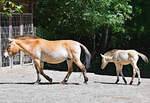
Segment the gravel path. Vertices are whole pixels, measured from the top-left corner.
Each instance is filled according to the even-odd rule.
[[[53,84],[49,84],[41,75],[42,82],[38,85],[34,85],[33,83],[36,79],[36,75],[35,71],[32,66],[27,66],[29,67],[18,68],[18,67],[11,69],[1,69],[0,74],[0,103],[149,103],[150,101],[150,79],[143,79],[142,77],[142,82],[140,86],[136,85],[137,81],[137,77],[135,80],[133,85],[124,85],[123,81],[120,77],[120,82],[117,86],[117,84],[112,84],[115,82],[116,78],[115,76],[97,75],[96,75],[92,73],[88,73],[89,81],[87,85],[83,83],[83,77],[82,77],[80,72],[73,72],[68,82],[68,84],[64,85],[60,84],[59,82],[65,77],[66,73],[67,72],[53,71],[49,70],[45,70],[45,73],[52,77],[54,82]],[[126,78],[128,82],[128,84],[131,78]]]

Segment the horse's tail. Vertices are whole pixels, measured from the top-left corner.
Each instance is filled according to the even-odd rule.
[[[91,56],[91,55],[88,49],[82,44],[79,45],[83,48],[81,49],[84,49],[85,53],[85,66],[87,70],[90,66]]]
[[[146,62],[148,62],[148,58],[143,54],[138,52],[138,55]]]

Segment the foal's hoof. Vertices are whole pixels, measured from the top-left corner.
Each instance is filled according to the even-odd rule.
[[[116,84],[118,84],[119,80],[118,78],[115,83]]]
[[[114,83],[117,84],[118,84],[119,81],[118,80]]]
[[[127,82],[125,82],[125,85],[127,85]]]
[[[61,84],[66,84],[67,80],[63,80],[62,82],[61,80]]]
[[[139,81],[137,85],[140,85],[142,83],[140,82]]]
[[[132,82],[131,80],[130,85],[132,85],[133,81]]]
[[[118,82],[115,82],[115,84],[118,84]]]

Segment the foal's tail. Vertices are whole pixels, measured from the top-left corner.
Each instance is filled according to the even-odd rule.
[[[85,61],[85,66],[87,70],[90,66],[91,56],[91,55],[87,48],[82,44],[79,45],[84,49],[85,53],[85,58],[86,56]]]
[[[148,58],[143,54],[138,52],[138,55],[146,62],[148,62]]]

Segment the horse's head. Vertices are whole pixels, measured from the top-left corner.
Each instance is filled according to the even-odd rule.
[[[102,62],[101,67],[103,70],[105,68],[112,58],[109,56],[107,56],[100,54],[102,58]]]
[[[19,52],[19,48],[16,43],[15,40],[9,38],[8,40],[9,40],[8,46],[5,50],[4,55],[6,57],[11,56],[12,57],[13,56]]]

